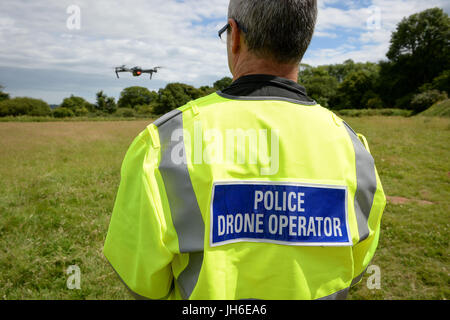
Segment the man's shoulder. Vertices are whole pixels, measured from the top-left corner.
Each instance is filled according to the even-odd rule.
[[[212,104],[219,102],[222,98],[216,93],[211,94],[191,101],[184,105],[165,114],[152,123],[157,127],[159,127],[163,125],[173,119],[192,109],[194,109]]]
[[[219,102],[224,99],[216,92],[210,94],[200,98],[193,100],[189,102],[185,105],[178,109],[183,112],[186,110],[190,109],[194,106],[200,107],[205,106]]]

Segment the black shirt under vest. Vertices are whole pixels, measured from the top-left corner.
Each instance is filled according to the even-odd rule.
[[[221,96],[232,99],[241,100],[264,100],[268,98],[275,99],[277,98],[303,104],[311,105],[316,103],[315,101],[307,96],[306,89],[302,86],[295,82],[287,79],[269,75],[248,75],[240,78],[235,81],[227,88],[217,93]]]

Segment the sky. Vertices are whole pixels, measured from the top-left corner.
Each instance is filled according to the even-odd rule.
[[[206,85],[212,86],[215,81],[231,75],[228,69],[226,46],[217,38],[217,32],[226,22],[229,0],[34,0],[0,0],[0,83],[12,97],[25,96],[42,99],[51,104],[60,104],[64,98],[74,94],[94,103],[96,92],[101,90],[117,99],[124,88],[131,86],[142,86],[155,91],[172,82],[181,82],[198,87]],[[302,62],[315,66],[326,64],[341,63],[350,58],[357,62],[377,62],[385,59],[391,35],[402,18],[429,8],[439,7],[450,13],[450,0],[362,0],[358,1],[342,0],[318,0],[319,14],[314,38]],[[130,74],[122,74],[120,80],[115,77],[114,67],[126,64],[130,67],[139,66],[146,68],[163,66],[150,82],[147,75],[135,78]]]

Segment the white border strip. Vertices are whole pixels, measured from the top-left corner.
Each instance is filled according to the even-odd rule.
[[[303,247],[308,247],[321,246],[319,247],[331,246],[338,247],[353,246],[353,243],[349,226],[348,207],[348,188],[347,186],[304,183],[280,182],[270,181],[225,181],[221,182],[214,182],[213,184],[210,208],[210,247],[216,247],[228,244],[244,242],[259,243],[269,243],[292,246]],[[242,238],[224,241],[213,244],[213,208],[215,188],[220,185],[272,185],[287,186],[308,187],[317,188],[338,189],[345,190],[345,216],[348,240],[348,242],[330,242],[326,243],[322,242],[291,242],[266,239]]]

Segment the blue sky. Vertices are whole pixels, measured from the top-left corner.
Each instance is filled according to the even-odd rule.
[[[156,91],[170,82],[182,82],[197,86],[208,85],[225,76],[230,76],[227,65],[226,49],[217,38],[217,30],[226,23],[228,0],[95,0],[39,0],[35,1],[19,0],[1,0],[0,5],[0,82],[12,96],[28,96],[43,99],[52,104],[59,104],[63,98],[73,94],[94,101],[96,92],[100,90],[111,96],[118,97],[122,89],[134,85],[143,86]],[[359,1],[341,0],[319,0],[319,16],[314,38],[303,62],[313,65],[340,63],[348,59],[362,62],[369,61],[375,62],[384,59],[389,45],[390,35],[402,18],[431,7],[442,7],[448,14],[450,5],[448,0],[363,0]],[[150,82],[147,76],[137,78],[124,74],[118,81],[113,71],[114,66],[123,65],[149,67],[160,65],[165,67]],[[70,10],[72,5],[79,9],[79,30],[74,10]]]

